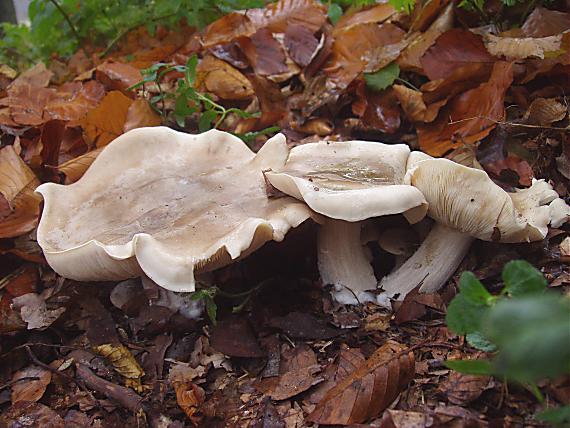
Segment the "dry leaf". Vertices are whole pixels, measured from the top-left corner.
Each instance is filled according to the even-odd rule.
[[[390,405],[412,379],[414,375],[415,365],[413,353],[405,350],[396,342],[390,341],[381,347],[363,364],[346,378],[334,386],[317,405],[315,409],[309,416],[310,421],[321,424],[357,424],[377,415]]]
[[[385,21],[396,13],[396,11],[393,6],[388,3],[382,3],[369,8],[361,9],[353,9],[352,13],[348,10],[337,23],[333,31],[333,36],[336,37],[340,35],[346,29],[363,24],[376,23],[380,23]]]
[[[442,100],[431,104],[427,107],[424,101],[422,92],[417,91],[402,85],[393,85],[392,89],[408,119],[415,122],[432,122],[436,118],[441,106],[447,102],[447,99]]]
[[[251,98],[254,94],[253,87],[250,81],[237,69],[233,67],[226,62],[209,55],[204,57],[197,67],[197,80],[196,85],[199,90],[206,92],[212,93],[223,99],[234,100],[241,100]]]
[[[430,80],[440,79],[449,77],[457,68],[476,63],[492,63],[497,60],[486,50],[481,37],[469,31],[455,28],[440,35],[432,46],[425,52],[420,61],[424,72]]]
[[[288,54],[293,61],[300,66],[304,67],[308,66],[315,57],[322,46],[321,42],[316,38],[311,30],[301,25],[289,25],[285,33],[283,42]],[[323,36],[321,36],[321,41],[322,41]]]
[[[447,379],[439,385],[440,392],[446,396],[451,403],[459,405],[464,405],[475,400],[487,389],[493,387],[493,381],[491,377],[487,376],[479,376],[464,374],[458,372],[452,371]]]
[[[199,410],[205,399],[205,394],[204,390],[192,382],[194,378],[202,376],[206,373],[204,369],[201,365],[196,369],[179,364],[175,365],[177,366],[172,367],[169,373],[169,379],[176,393],[177,402],[179,406],[191,420],[194,420],[196,414]]]
[[[38,329],[44,329],[48,327],[59,318],[60,315],[64,313],[66,309],[63,307],[52,309],[48,308],[43,297],[34,293],[29,293],[14,298],[12,305],[14,309],[19,311],[22,319],[27,325],[27,330]]]
[[[94,161],[104,148],[102,146],[101,148],[93,150],[85,154],[70,160],[60,165],[57,169],[58,172],[64,175],[63,184],[70,184],[76,182],[85,172],[88,168]]]
[[[526,123],[534,125],[546,126],[564,119],[566,117],[568,110],[567,106],[559,102],[555,99],[537,98],[532,101],[523,118]]]
[[[536,7],[527,18],[521,29],[524,35],[528,37],[546,37],[559,34],[570,29],[570,13],[566,13],[554,10],[550,10],[543,7]]]
[[[89,111],[86,116],[81,122],[85,133],[91,142],[95,144],[97,148],[103,147],[118,136],[123,133],[124,126],[129,108],[134,101],[117,91],[111,91],[105,96],[97,107]]]
[[[125,378],[125,384],[140,393],[144,390],[141,380],[145,373],[128,349],[124,345],[115,346],[111,344],[104,344],[102,345],[94,346],[93,349],[96,353],[106,358],[116,371]]]
[[[36,402],[42,397],[51,381],[51,372],[43,368],[35,366],[30,366],[26,368],[18,371],[14,375],[12,379],[13,382],[18,381],[12,385],[11,403],[14,404],[20,401],[29,401]],[[38,378],[36,379],[30,379],[24,380],[27,378]]]
[[[516,186],[531,186],[534,175],[532,168],[527,161],[515,155],[509,155],[508,157],[491,162],[485,163],[484,166],[485,170],[497,178],[503,181]]]
[[[4,410],[0,415],[0,427],[15,428],[33,428],[37,427],[46,428],[65,428],[64,420],[53,410],[47,406],[40,403],[34,402],[21,401]]]
[[[378,428],[422,428],[435,427],[434,422],[434,417],[426,413],[389,409],[384,412]]]
[[[45,108],[51,118],[69,121],[77,121],[84,117],[90,109],[94,108],[101,100],[105,94],[105,89],[101,83],[94,81],[89,81],[84,84],[80,82],[74,82],[66,83],[58,88],[52,97],[46,105]]]
[[[418,124],[417,128],[420,146],[424,151],[433,156],[440,156],[452,149],[464,144],[472,144],[487,136],[496,125],[496,121],[504,120],[504,96],[513,80],[512,63],[498,62],[494,65],[491,77],[488,82],[455,97],[441,110],[437,120],[428,124]]]
[[[128,109],[123,131],[126,132],[136,128],[158,126],[162,124],[162,119],[151,107],[145,99],[137,99],[132,103]]]
[[[502,56],[509,60],[520,60],[528,58],[538,58],[543,59],[546,53],[560,51],[562,39],[562,35],[551,36],[543,38],[524,38],[500,37],[490,34],[485,34],[484,39],[485,46],[489,53],[498,57]]]
[[[142,76],[139,70],[131,65],[119,62],[104,62],[96,67],[96,75],[97,79],[107,86],[109,89],[114,90],[124,91],[142,80]]]
[[[41,198],[33,192],[40,182],[32,171],[17,154],[13,146],[6,146],[0,150],[0,238],[7,238],[19,236],[31,230],[37,225]]]

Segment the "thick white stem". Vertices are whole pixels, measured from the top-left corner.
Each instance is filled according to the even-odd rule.
[[[351,222],[327,219],[325,223],[319,228],[318,237],[318,265],[321,278],[324,284],[331,284],[335,286],[333,297],[341,304],[356,304],[374,300],[373,296],[365,291],[376,289],[377,281],[370,262],[370,256],[367,252],[367,248],[361,244],[361,232],[362,222]]]
[[[436,291],[443,286],[455,271],[467,253],[474,239],[469,235],[460,232],[437,223],[435,223],[430,232],[417,251],[399,268],[381,280],[380,288],[385,292],[378,296],[378,303],[385,304],[389,299],[402,300],[412,290],[421,284],[419,291],[423,293],[430,293]]]

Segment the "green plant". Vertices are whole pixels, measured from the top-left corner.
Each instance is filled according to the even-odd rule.
[[[570,300],[547,289],[547,283],[542,274],[526,261],[510,261],[504,268],[502,275],[504,286],[499,295],[491,295],[472,272],[464,272],[461,276],[458,295],[453,299],[448,308],[446,319],[449,328],[457,334],[465,335],[468,342],[475,348],[494,353],[491,359],[463,360],[447,360],[446,365],[450,368],[468,374],[499,376],[524,385],[541,401],[542,397],[536,385],[537,381],[548,378],[553,378],[570,373]]]

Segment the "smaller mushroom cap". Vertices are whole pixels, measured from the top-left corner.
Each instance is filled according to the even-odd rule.
[[[519,190],[513,193],[507,193],[493,182],[484,171],[464,166],[448,160],[449,159],[429,159],[417,162],[407,173],[404,181],[418,188],[424,195],[429,205],[428,215],[442,224],[482,240],[505,242],[509,243],[541,240],[546,236],[551,216],[549,204],[559,196],[545,180],[534,180],[531,188]]]
[[[284,168],[267,172],[266,177],[272,185],[281,191],[307,203],[311,209],[330,218],[354,222],[380,216],[403,213],[412,224],[420,220],[426,215],[427,207],[424,197],[418,189],[403,183],[410,149],[404,144],[393,145],[364,141],[330,142],[324,141],[298,146],[292,149]]]
[[[120,136],[106,147],[79,181],[67,186],[48,183],[36,188],[45,200],[44,210],[38,229],[38,241],[53,269],[63,276],[82,281],[117,280],[137,276],[143,272],[162,287],[177,291],[194,291],[194,273],[216,269],[252,252],[269,240],[281,241],[289,229],[298,225],[314,214],[303,204],[290,197],[268,198],[263,170],[283,167],[288,154],[284,136],[280,134],[269,140],[256,155],[240,139],[230,134],[214,130],[198,135],[185,134],[165,127],[135,129]]]

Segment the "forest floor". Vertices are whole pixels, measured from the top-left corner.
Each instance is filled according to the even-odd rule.
[[[356,139],[408,144],[411,148],[483,169],[506,191],[530,186],[534,177],[547,179],[562,198],[569,198],[570,146],[568,95],[570,86],[570,13],[536,7],[519,28],[501,32],[496,26],[480,27],[480,17],[444,0],[430,1],[407,16],[386,3],[351,11],[340,17],[327,15],[327,7],[313,0],[280,0],[278,6],[227,15],[199,32],[183,25],[151,35],[143,28],[131,31],[109,53],[86,46],[65,61],[54,56],[48,67],[41,63],[20,74],[5,65],[0,70],[0,427],[130,427],[235,426],[300,428],[320,424],[368,427],[506,427],[546,426],[533,416],[546,408],[570,403],[570,382],[568,377],[538,384],[544,400],[539,402],[531,390],[496,377],[461,374],[446,367],[445,360],[478,358],[484,354],[447,329],[445,314],[463,270],[473,271],[492,293],[501,290],[501,270],[508,260],[527,259],[545,275],[550,287],[565,293],[570,285],[570,227],[551,229],[543,241],[520,245],[475,241],[454,277],[436,294],[412,293],[390,311],[371,303],[355,306],[338,305],[319,279],[316,258],[316,225],[307,223],[291,231],[282,243],[270,242],[249,257],[212,273],[206,281],[220,289],[214,299],[204,296],[212,317],[186,318],[175,302],[148,278],[117,282],[81,283],[58,276],[48,265],[35,238],[43,201],[33,190],[42,182],[69,184],[77,181],[110,141],[133,128],[162,125],[193,133],[215,126],[243,137],[255,151],[279,128],[291,146],[326,139],[338,141]],[[374,268],[380,278],[394,267],[394,257],[376,248]],[[178,82],[188,72],[197,74],[185,93]],[[218,107],[195,97],[208,93]],[[331,394],[331,388],[342,382],[346,390]]]

